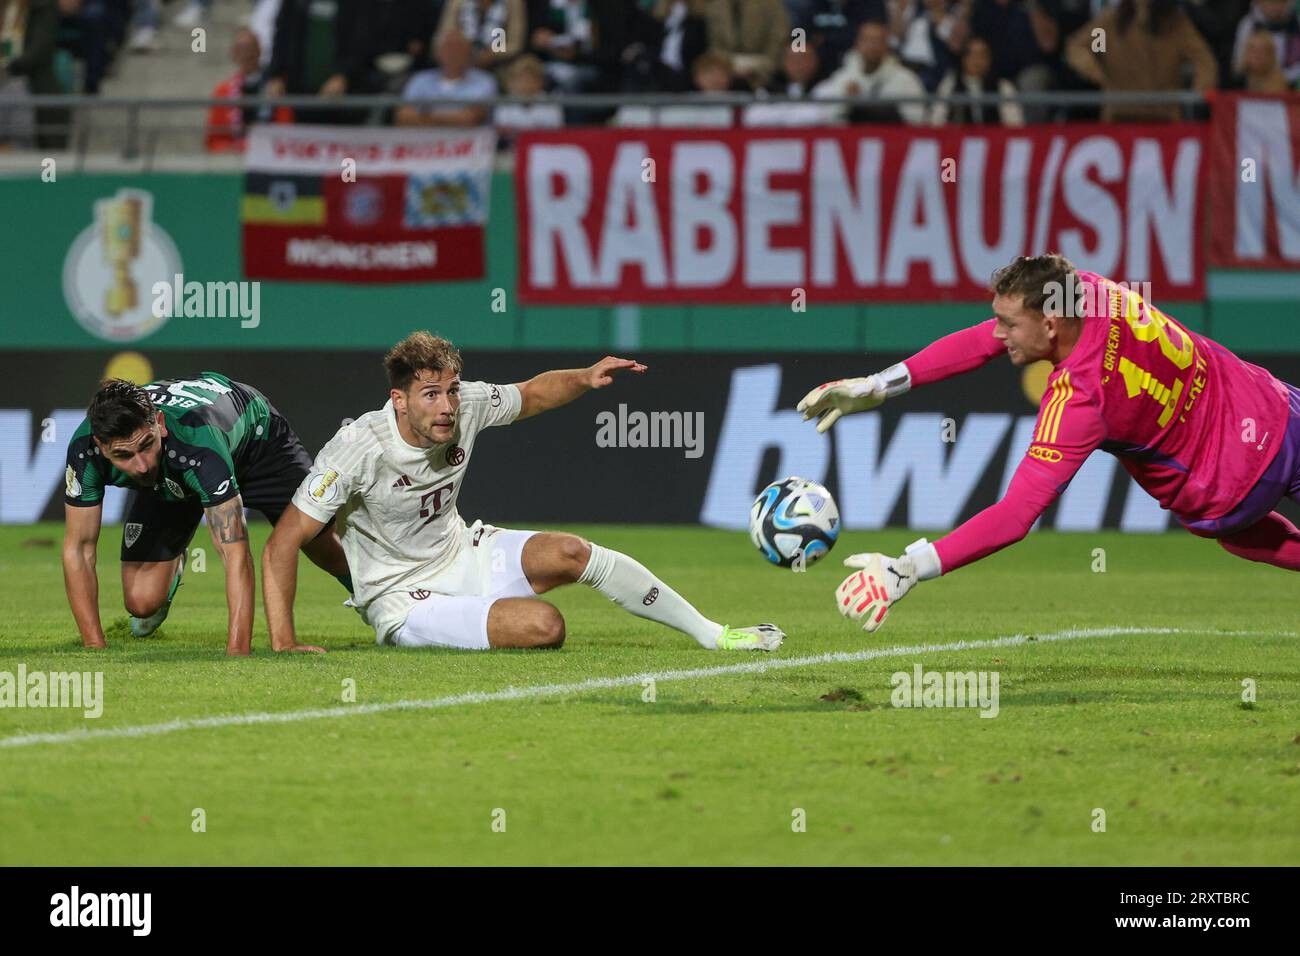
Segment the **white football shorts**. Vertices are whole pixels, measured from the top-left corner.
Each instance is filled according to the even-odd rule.
[[[502,598],[537,598],[522,569],[522,551],[527,540],[538,532],[502,529],[477,521],[464,528],[459,551],[453,562],[430,578],[372,600],[362,615],[375,630],[377,642],[406,647],[440,646],[467,649],[489,649],[487,624],[490,605]]]

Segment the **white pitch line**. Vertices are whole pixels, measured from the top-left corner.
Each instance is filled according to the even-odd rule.
[[[187,730],[263,724],[274,724],[410,710],[435,709],[462,705],[557,696],[636,685],[650,679],[658,683],[740,674],[758,674],[770,671],[834,663],[853,663],[882,658],[1015,646],[1033,642],[1045,643],[1095,637],[1189,633],[1183,628],[1119,628],[1075,629],[1040,635],[1021,634],[980,641],[959,641],[950,643],[889,647],[851,652],[834,652],[798,658],[769,658],[757,661],[693,669],[680,669],[611,677],[594,678],[574,683],[509,687],[493,692],[470,692],[425,700],[407,700],[316,709],[223,715],[201,718],[180,718],[162,723],[50,733],[27,734],[0,738],[0,749],[45,744],[72,743],[96,739],[152,736]],[[1225,636],[1277,636],[1278,632],[1237,631],[1216,633]]]

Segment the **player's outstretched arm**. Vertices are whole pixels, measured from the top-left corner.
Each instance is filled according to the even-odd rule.
[[[214,545],[222,560],[225,570],[226,592],[229,616],[227,654],[234,656],[247,656],[251,649],[251,633],[255,601],[255,584],[253,566],[241,494],[205,510],[206,520]]]
[[[546,371],[525,382],[515,384],[521,394],[521,408],[516,421],[559,407],[572,401],[589,390],[604,387],[612,383],[614,375],[627,371],[639,374],[646,372],[647,366],[633,360],[607,356],[589,368]]]
[[[913,387],[937,381],[977,368],[1005,351],[1004,345],[992,335],[997,319],[992,318],[975,326],[944,336],[903,362],[869,376],[831,381],[813,389],[798,403],[797,410],[804,413],[804,420],[817,419],[817,432],[825,432],[843,415],[872,410],[889,398],[905,393]]]
[[[88,648],[104,648],[106,644],[98,608],[98,586],[96,566],[97,543],[101,526],[102,506],[74,507],[65,504],[65,536],[62,551],[62,562],[67,596],[84,645]]]
[[[262,568],[264,604],[272,648],[276,651],[309,652],[324,653],[324,649],[316,646],[296,643],[293,616],[293,605],[295,601],[299,550],[307,543],[315,539],[324,528],[325,524],[307,515],[290,503],[278,521],[264,549]]]

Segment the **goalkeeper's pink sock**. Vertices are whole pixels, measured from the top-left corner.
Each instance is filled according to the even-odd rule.
[[[1276,512],[1272,512],[1246,529],[1218,539],[1220,544],[1229,552],[1240,557],[1290,570],[1300,570],[1300,531],[1288,519]]]

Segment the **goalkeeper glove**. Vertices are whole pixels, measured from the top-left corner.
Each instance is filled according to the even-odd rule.
[[[824,433],[843,415],[875,409],[887,399],[906,392],[910,387],[910,375],[905,365],[899,363],[883,371],[866,377],[835,380],[812,389],[797,405],[797,410],[803,412],[804,420],[818,419],[816,427],[819,433]]]
[[[884,622],[892,606],[902,599],[919,581],[939,576],[941,569],[937,553],[932,545],[923,537],[907,547],[903,556],[891,558],[879,553],[865,553],[852,555],[843,561],[846,566],[860,569],[842,580],[836,592],[836,606],[844,617],[861,622],[864,630],[870,633],[876,631]]]

